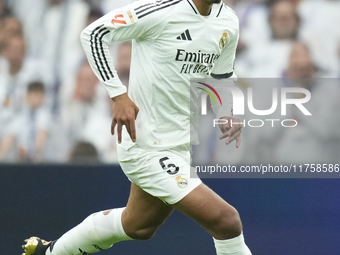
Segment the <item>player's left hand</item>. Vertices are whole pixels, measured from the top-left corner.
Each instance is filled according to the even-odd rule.
[[[232,117],[223,117],[220,119],[226,119],[228,122],[224,124],[219,124],[219,127],[222,133],[219,137],[219,139],[223,139],[229,137],[226,142],[226,145],[230,144],[232,141],[236,140],[236,148],[240,148],[239,147],[241,143],[241,138],[240,134],[241,134],[242,125],[240,124],[233,124],[236,123],[240,123],[240,120]],[[231,125],[232,122],[232,127]]]
[[[117,125],[118,143],[120,144],[122,140],[122,127],[125,126],[130,136],[132,141],[135,142],[136,140],[136,135],[135,120],[139,111],[139,109],[134,103],[128,96],[126,92],[123,94],[112,98],[113,103],[112,108],[112,115],[111,134],[114,135],[115,126]]]

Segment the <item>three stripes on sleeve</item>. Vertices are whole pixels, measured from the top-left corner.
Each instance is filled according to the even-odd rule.
[[[100,75],[104,82],[115,77],[110,67],[106,57],[105,52],[102,41],[103,37],[110,32],[103,24],[94,29],[90,35],[91,49],[92,54],[95,64]],[[162,1],[157,1],[139,6],[134,10],[139,20],[140,19],[150,14],[168,7],[179,3],[184,0],[160,0]],[[189,31],[185,31],[181,36],[182,40],[191,40],[191,35],[190,37]]]
[[[98,70],[104,82],[112,78],[114,78],[114,76],[111,69],[110,68],[104,51],[103,44],[102,40],[105,35],[109,33],[109,31],[106,27],[102,27],[105,25],[101,25],[92,31],[90,38],[91,44],[91,49],[94,60]]]

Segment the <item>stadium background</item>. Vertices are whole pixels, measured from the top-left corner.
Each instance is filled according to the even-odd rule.
[[[243,222],[246,241],[254,254],[269,255],[317,255],[322,254],[335,255],[339,254],[339,237],[340,220],[339,191],[339,179],[308,180],[302,179],[208,179],[204,181],[219,194],[237,208],[241,215]],[[6,170],[1,170],[0,189],[1,254],[21,254],[21,245],[24,239],[33,234],[48,239],[57,238],[70,228],[95,211],[115,207],[124,206],[128,197],[129,183],[118,166],[90,166],[86,167],[41,165],[37,166],[5,166]],[[194,254],[201,255],[214,254],[212,238],[197,224],[175,211],[151,240],[147,241],[122,242],[114,245],[112,249],[102,252],[102,254],[152,254],[181,255]]]
[[[111,103],[86,62],[79,40],[79,33],[87,24],[113,9],[131,2],[118,0],[0,0],[0,163],[0,206],[2,254],[20,254],[20,245],[23,239],[33,234],[49,239],[55,238],[94,211],[124,205],[128,195],[129,183],[116,165],[115,140],[109,133]],[[226,1],[239,15],[241,33],[235,68],[237,75],[242,78],[305,78],[338,79],[340,74],[339,54],[340,38],[340,1],[318,0],[273,1],[245,0],[241,1]],[[255,254],[339,254],[340,245],[338,241],[340,204],[338,197],[339,179],[295,180],[291,179],[259,180],[206,180],[205,182],[239,210],[244,223],[247,242]],[[211,239],[199,226],[175,212],[155,238],[147,242],[129,242],[115,245],[113,249],[102,254],[213,254]],[[321,150],[335,152],[329,163],[339,163],[340,139],[339,131],[320,124],[322,134],[309,133],[308,125],[300,127],[309,140],[297,140],[299,150],[309,152],[312,143]],[[258,163],[265,158],[267,162],[279,156],[289,162],[294,151],[282,149],[280,141],[296,141],[295,137],[285,132],[279,140],[273,139],[258,147],[264,136],[247,137],[256,148],[256,152],[265,157],[256,157],[251,163]],[[117,71],[124,84],[128,85],[131,44],[127,42],[111,47]],[[208,161],[224,157],[225,151],[209,146]],[[325,97],[334,107],[339,106],[340,90]],[[333,108],[327,113],[337,124],[340,118],[339,108]],[[251,156],[247,150],[232,163],[239,164]],[[74,166],[79,162],[92,164],[92,166]],[[319,154],[319,150],[309,155],[312,160]],[[268,154],[268,148],[277,154]],[[323,101],[317,106],[323,109]]]

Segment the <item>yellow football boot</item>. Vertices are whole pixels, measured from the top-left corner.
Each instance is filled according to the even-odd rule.
[[[21,247],[24,249],[25,253],[21,254],[24,255],[45,255],[45,253],[48,247],[50,246],[51,242],[47,242],[37,237],[32,237],[30,238],[25,240],[26,244]]]

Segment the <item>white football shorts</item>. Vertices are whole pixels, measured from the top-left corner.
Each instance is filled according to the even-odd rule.
[[[187,195],[194,189],[202,183],[199,177],[191,178],[190,174],[191,164],[190,144],[164,150],[148,150],[135,145],[127,150],[126,150],[117,145],[119,163],[123,171],[130,181],[142,188],[146,192],[168,204],[174,204],[178,202]]]

